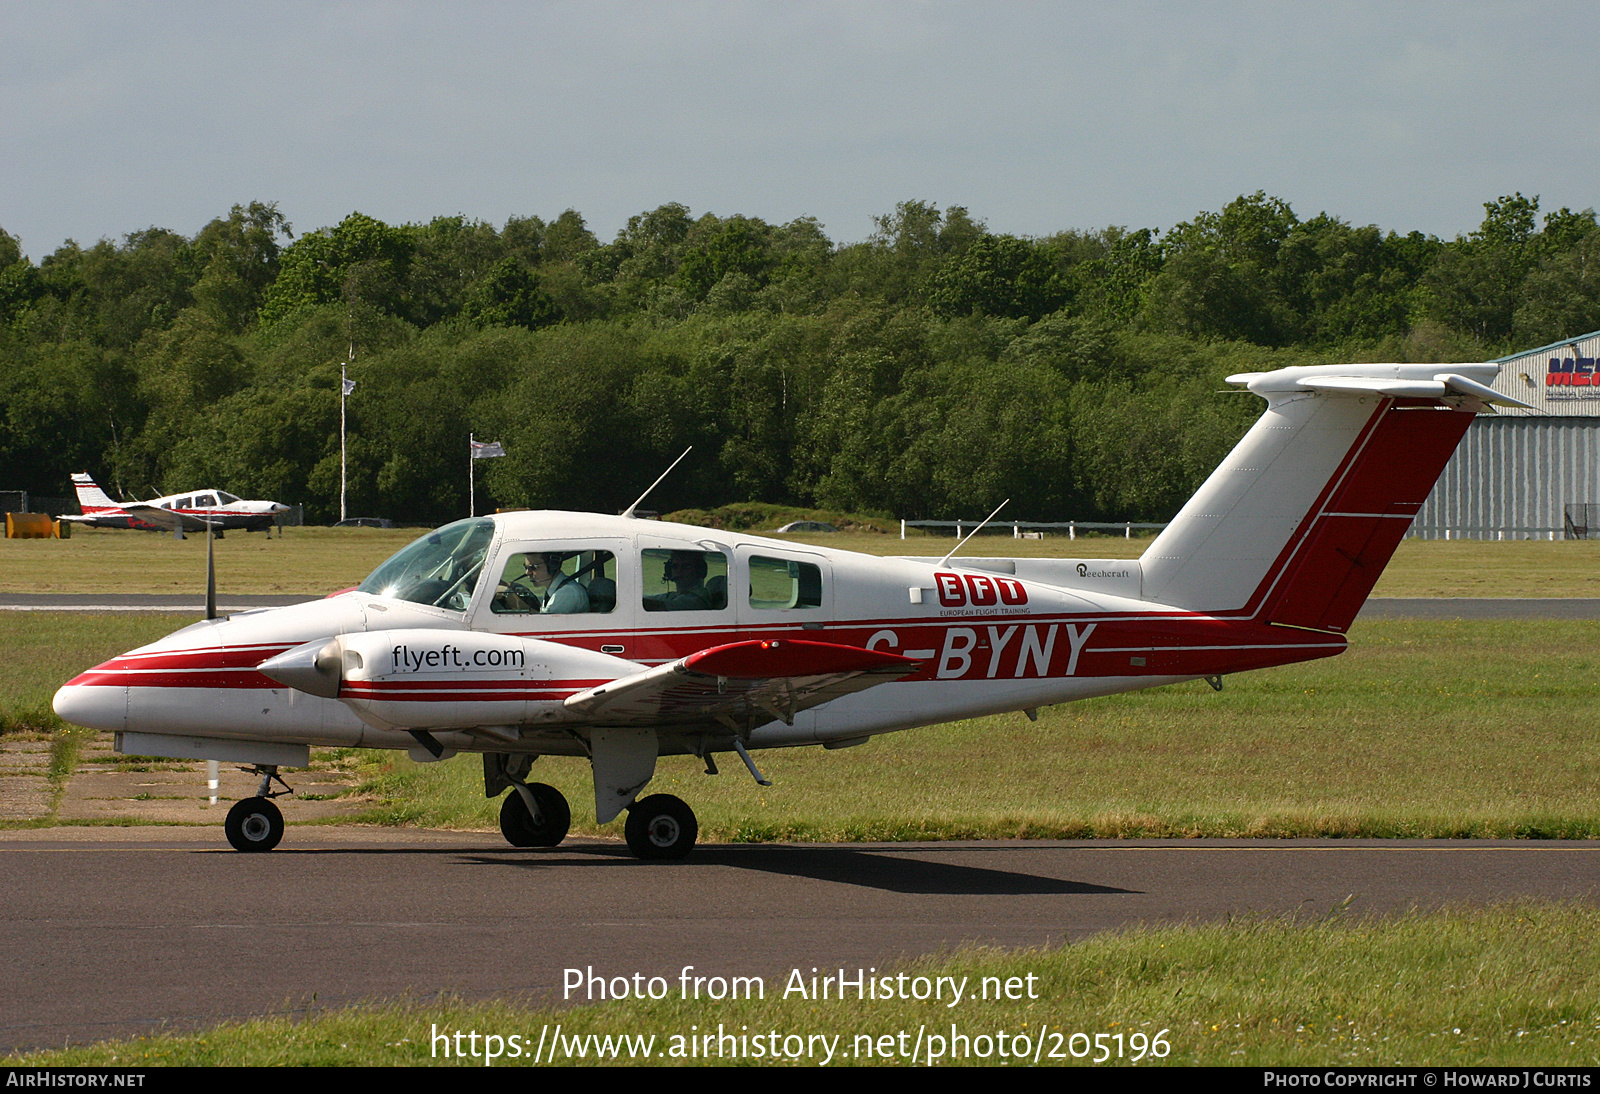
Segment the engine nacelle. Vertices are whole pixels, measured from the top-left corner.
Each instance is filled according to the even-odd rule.
[[[409,730],[436,730],[547,724],[573,718],[562,705],[567,696],[641,670],[636,662],[544,640],[472,631],[432,629],[400,629],[346,634],[305,643],[257,666],[264,675],[302,691],[340,700],[371,726]]]

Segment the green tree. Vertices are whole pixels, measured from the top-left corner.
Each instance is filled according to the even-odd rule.
[[[507,257],[494,264],[467,292],[462,312],[471,321],[482,326],[516,326],[532,330],[561,321],[561,312],[549,295],[542,290],[539,277],[524,266],[517,258]]]
[[[399,290],[406,281],[415,245],[413,234],[355,211],[336,226],[302,236],[282,253],[279,274],[267,293],[259,313],[263,322],[276,322],[297,309],[337,302],[358,302],[381,311],[400,314]]]
[[[930,280],[928,296],[931,308],[938,314],[950,317],[976,313],[985,315],[1037,319],[1062,307],[1068,296],[1047,248],[1015,237],[985,235],[943,264]]]

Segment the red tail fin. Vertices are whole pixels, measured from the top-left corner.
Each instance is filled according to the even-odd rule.
[[[1287,546],[1285,566],[1263,606],[1262,616],[1269,622],[1341,632],[1348,629],[1472,421],[1475,415],[1404,399],[1413,405],[1390,404],[1379,411],[1374,427],[1309,514],[1299,536]]]

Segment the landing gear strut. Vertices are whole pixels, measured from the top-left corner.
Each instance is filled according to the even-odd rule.
[[[255,796],[241,800],[230,809],[225,822],[225,832],[229,842],[238,852],[263,852],[273,850],[283,838],[285,823],[281,812],[271,799],[293,791],[278,775],[276,765],[256,765],[252,770],[262,776]],[[275,781],[284,788],[280,791],[272,791],[271,784]]]
[[[639,858],[649,860],[682,859],[690,853],[698,837],[698,824],[694,812],[685,802],[673,795],[657,794],[635,801],[629,808],[625,824],[625,838],[630,851]]]
[[[564,796],[556,788],[540,783],[513,783],[511,791],[504,799],[500,813],[501,832],[510,844],[519,847],[552,847],[561,843],[570,828],[570,807]]]

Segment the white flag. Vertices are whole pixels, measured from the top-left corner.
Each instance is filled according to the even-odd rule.
[[[349,379],[342,380],[342,391],[343,395],[347,396],[355,390],[357,385],[356,381]]]
[[[471,441],[471,458],[476,459],[502,457],[506,455],[503,446],[498,442],[481,442]]]

